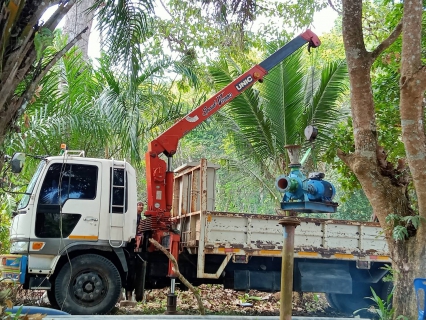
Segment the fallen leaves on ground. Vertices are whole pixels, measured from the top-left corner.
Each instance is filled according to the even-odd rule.
[[[198,287],[207,314],[234,315],[279,315],[280,301],[280,293],[268,293],[252,290],[247,292],[228,289],[224,289],[222,285],[202,285]],[[338,313],[329,306],[323,294],[305,293],[306,294],[293,293],[292,306],[292,315],[297,316],[324,317],[341,317],[345,315]],[[142,303],[137,303],[135,307],[126,306],[120,307],[120,303],[111,313],[120,315],[125,314],[133,315],[148,314],[161,314],[166,311],[169,288],[164,289],[146,290],[145,295],[145,301]],[[13,288],[13,305],[23,305],[50,306],[43,290],[23,290],[21,286]],[[190,291],[182,291],[176,288],[176,293],[178,297],[178,311],[184,314],[198,314],[198,305],[194,296]],[[5,295],[5,300],[1,301],[5,307],[8,300]],[[243,306],[249,303],[253,306]]]
[[[223,314],[256,315],[279,315],[279,293],[274,294],[261,292],[254,290],[247,292],[241,292],[230,289],[224,289],[222,285],[202,285],[198,287],[207,314]],[[323,294],[319,294],[307,293],[303,294],[293,293],[292,310],[293,315],[306,316],[306,315],[322,317],[329,316],[343,316],[330,308]],[[133,308],[120,308],[115,309],[115,313],[120,314],[154,314],[165,313],[167,302],[168,288],[163,289],[147,290],[145,294],[145,303],[139,303]],[[198,314],[198,306],[194,295],[189,291],[181,291],[177,288],[176,293],[178,297],[178,311],[185,314]],[[241,306],[249,303],[253,306]]]

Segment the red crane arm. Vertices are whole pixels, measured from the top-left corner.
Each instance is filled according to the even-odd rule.
[[[264,76],[274,67],[306,43],[309,43],[309,47],[317,47],[321,43],[318,37],[310,30],[306,30],[263,61],[246,72],[232,82],[208,100],[187,115],[163,133],[156,139],[149,143],[148,150],[145,157],[146,163],[148,210],[145,214],[150,215],[160,212],[168,214],[171,208],[173,186],[173,173],[168,173],[169,177],[166,178],[167,167],[165,161],[158,157],[162,153],[169,157],[175,154],[179,141],[182,137],[250,87],[254,85],[257,81],[262,81]]]

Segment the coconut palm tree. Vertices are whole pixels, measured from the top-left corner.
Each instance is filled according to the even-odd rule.
[[[304,129],[308,124],[314,124],[319,130],[319,135],[316,141],[316,151],[320,153],[327,145],[331,138],[331,128],[340,121],[346,114],[341,102],[348,90],[346,65],[344,61],[333,61],[326,64],[321,69],[313,70],[307,63],[303,51],[299,50],[289,57],[267,75],[263,83],[249,89],[235,99],[219,113],[216,119],[228,133],[232,140],[236,156],[228,158],[228,163],[232,168],[245,172],[245,176],[249,176],[262,185],[263,189],[278,199],[276,192],[271,188],[272,182],[277,175],[285,172],[288,161],[284,146],[290,144],[303,144],[305,148],[309,147],[302,138]],[[229,57],[223,57],[210,68],[210,72],[217,90],[221,89],[248,68],[246,64],[247,59],[235,61]],[[268,55],[275,51],[281,45],[278,43],[268,46]]]
[[[129,82],[126,76],[119,75],[113,71],[110,57],[104,56],[100,61],[100,68],[96,73],[101,82],[107,84],[98,97],[96,103],[100,111],[107,121],[109,136],[105,142],[106,146],[109,150],[104,154],[107,158],[115,156],[130,157],[136,164],[140,164],[147,142],[171,123],[184,115],[186,106],[170,91],[170,83],[157,79],[159,74],[165,69],[170,68],[175,72],[184,70],[179,63],[172,62],[168,59],[149,64],[133,81]],[[135,87],[135,91],[130,87]]]

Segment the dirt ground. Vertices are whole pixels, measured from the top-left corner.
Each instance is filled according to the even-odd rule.
[[[199,288],[205,309],[207,314],[211,314],[222,315],[226,314],[245,315],[279,315],[279,293],[266,293],[253,290],[246,292],[240,292],[230,289],[225,289],[220,285],[201,285]],[[304,294],[293,293],[293,316],[341,317],[345,315],[335,312],[328,304],[324,294],[314,294],[310,293]],[[126,307],[116,308],[113,312],[117,314],[144,314],[163,313],[166,309],[168,289],[161,289],[157,290],[147,290],[144,302],[138,304],[134,307]],[[178,300],[178,310],[185,314],[198,314],[198,304],[192,292],[188,291],[181,291],[177,290]]]
[[[230,289],[225,289],[220,285],[201,285],[199,288],[206,314],[217,315],[256,315],[260,316],[275,315],[279,315],[279,293],[266,293],[253,290],[246,292],[241,292]],[[329,306],[324,294],[316,294],[310,293],[302,294],[294,293],[292,304],[294,316],[327,317],[340,317],[349,316],[337,312]],[[138,303],[133,303],[134,306],[124,306],[123,301],[117,303],[116,307],[111,312],[111,314],[123,315],[154,314],[163,314],[166,310],[168,289],[146,290],[144,302]],[[15,306],[20,305],[33,305],[49,307],[50,306],[44,290],[35,291],[25,290],[18,287],[8,288],[4,286],[0,286],[0,300],[4,306],[6,298],[2,294],[6,289],[10,290],[9,298]],[[178,297],[178,311],[184,314],[199,314],[197,301],[191,291],[181,291],[177,288],[176,293]]]

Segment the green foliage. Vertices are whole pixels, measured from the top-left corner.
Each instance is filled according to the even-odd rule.
[[[129,157],[136,166],[140,165],[145,146],[142,142],[151,140],[177,119],[183,116],[185,105],[169,91],[169,86],[160,82],[155,81],[155,76],[171,64],[168,60],[149,64],[146,60],[138,62],[142,65],[146,64],[146,68],[142,70],[137,79],[132,84],[138,88],[135,92],[129,86],[126,76],[122,77],[114,73],[113,65],[110,57],[104,55],[100,60],[101,66],[95,75],[99,82],[108,84],[99,92],[95,105],[105,121],[103,125],[109,133],[107,141],[108,151],[106,157]]]
[[[339,186],[336,185],[336,189],[338,190],[338,194],[343,195],[339,197],[336,197],[335,201],[339,203],[339,206],[337,212],[331,216],[335,219],[351,220],[362,221],[371,221],[371,217],[373,213],[372,207],[371,206],[362,189],[359,189],[351,191],[344,191],[343,193]]]
[[[19,151],[31,154],[57,154],[61,143],[66,142],[72,149],[86,149],[86,153],[91,151],[86,145],[90,145],[97,149],[96,142],[102,142],[107,133],[102,116],[95,107],[93,96],[103,88],[97,85],[92,79],[93,69],[84,63],[80,54],[72,50],[43,78],[35,94],[19,122],[20,128],[19,132],[13,133],[9,136],[8,147],[11,151]]]
[[[255,167],[249,163],[241,163],[237,161],[230,161],[222,160],[222,163],[225,163],[219,171],[217,192],[216,197],[216,210],[230,212],[241,212],[261,214],[276,214],[275,209],[279,203],[279,198],[274,196],[273,184],[268,185],[260,176]]]
[[[339,175],[338,181],[343,191],[352,192],[360,188],[360,184],[355,176],[351,171],[341,160],[336,157],[337,151],[340,150],[345,153],[350,153],[354,152],[354,142],[352,122],[352,118],[348,117],[344,122],[339,122],[332,132],[333,139],[330,139],[328,147],[324,154],[323,159],[326,163],[330,163],[335,171],[336,170]]]
[[[392,233],[394,240],[401,241],[406,239],[409,237],[408,226],[412,225],[417,230],[421,222],[426,219],[418,215],[408,216],[402,216],[392,213],[387,215],[385,221],[393,227]]]
[[[388,264],[384,265],[386,266],[381,267],[381,269],[389,271],[388,272],[382,279],[382,281],[387,282],[394,282],[395,278],[396,275],[399,274],[399,271],[395,269],[392,268],[392,265]]]
[[[36,51],[37,59],[38,60],[40,60],[43,54],[45,49],[53,44],[54,35],[52,31],[50,29],[43,27],[41,27],[36,33],[34,37],[34,43]]]
[[[261,301],[263,297],[251,296],[247,293],[243,293],[245,294],[241,296],[239,296],[241,303],[244,303],[250,301]]]
[[[138,91],[133,91],[127,76],[116,72],[111,56],[103,55],[99,61],[100,66],[96,69],[84,62],[78,50],[73,49],[61,59],[58,63],[42,80],[35,94],[19,122],[19,132],[11,133],[6,146],[12,152],[18,150],[33,154],[57,154],[60,143],[67,143],[70,149],[84,149],[88,155],[93,156],[126,158],[137,166],[144,165],[141,161],[145,146],[143,142],[149,139],[182,115],[184,106],[169,90],[169,85],[155,79],[167,68],[184,76],[189,85],[198,86],[199,80],[190,68],[182,63],[167,60],[154,62],[147,61],[146,57],[138,63],[139,71],[137,79],[131,83]],[[62,48],[63,42],[61,37],[56,37],[54,45]]]
[[[4,254],[9,252],[10,244],[9,239],[10,217],[12,216],[12,212],[16,207],[16,202],[13,196],[9,194],[5,193],[1,193],[0,196],[0,254]]]
[[[393,320],[395,315],[395,309],[392,307],[393,291],[386,297],[386,300],[382,300],[371,287],[372,297],[366,297],[375,303],[373,309],[369,308],[365,308],[355,311],[354,314],[356,314],[362,311],[366,310],[370,311],[374,313],[378,316],[380,320]],[[399,315],[394,319],[399,320],[408,320],[406,316]]]
[[[319,11],[327,6],[327,1],[304,0],[295,2],[291,1],[275,1],[273,5],[276,5],[277,16],[283,19],[282,21],[289,27],[296,29],[305,28],[313,23],[313,16],[315,12]]]
[[[408,238],[409,237],[407,228],[404,226],[398,225],[394,227],[393,232],[393,238],[396,240],[400,240],[400,241]]]
[[[6,316],[2,318],[4,319],[7,320],[18,320],[22,318],[21,315],[23,308],[23,306],[20,306],[15,314],[14,314],[11,312],[6,312]]]
[[[95,10],[98,18],[98,26],[104,42],[100,44],[107,50],[109,55],[117,68],[128,78],[131,91],[135,91],[137,88],[139,73],[142,71],[140,62],[143,61],[144,52],[141,48],[141,44],[151,37],[154,30],[152,23],[153,3],[149,0],[96,0],[92,10]]]

